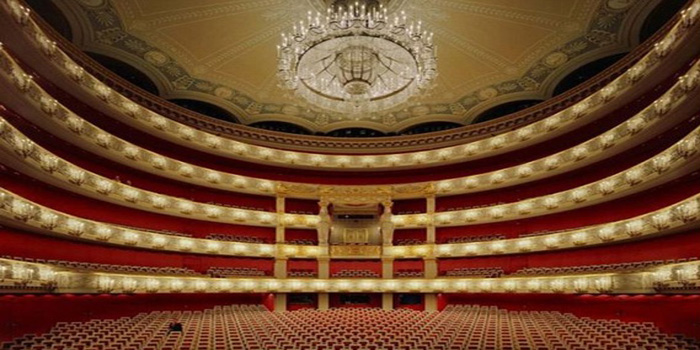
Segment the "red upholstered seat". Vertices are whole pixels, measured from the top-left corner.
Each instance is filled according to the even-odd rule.
[[[1,350],[66,350],[70,349],[183,350],[211,349],[216,350],[310,350],[314,349],[333,350],[462,350],[500,349],[505,350],[540,350],[691,349],[699,349],[696,341],[661,333],[651,323],[627,323],[614,320],[596,320],[555,312],[520,312],[482,306],[448,306],[443,312],[422,312],[402,309],[390,311],[378,309],[334,309],[323,311],[308,309],[278,313],[269,312],[263,306],[225,306],[203,311],[165,312],[142,313],[134,317],[114,320],[94,320],[82,323],[59,323],[48,333],[39,336],[31,334],[2,345]],[[167,325],[175,318],[183,324],[184,332],[167,333]]]

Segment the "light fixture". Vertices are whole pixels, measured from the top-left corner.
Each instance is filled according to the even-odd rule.
[[[424,30],[420,20],[416,25],[407,23],[405,13],[390,16],[384,7],[378,1],[331,6],[325,15],[308,13],[307,22],[300,21],[290,34],[283,34],[281,43],[278,47],[278,75],[282,88],[294,91],[309,104],[328,111],[355,116],[389,110],[402,105],[418,93],[429,88],[436,77],[436,53],[431,34]]]

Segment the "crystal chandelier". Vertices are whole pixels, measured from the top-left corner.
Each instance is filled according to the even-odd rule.
[[[353,115],[374,113],[391,109],[402,105],[415,95],[430,88],[436,76],[436,51],[431,34],[423,30],[421,22],[407,25],[405,13],[391,17],[382,5],[372,6],[356,4],[329,8],[325,16],[309,12],[307,22],[300,21],[290,34],[282,34],[282,41],[278,48],[278,76],[283,88],[294,91],[307,102],[324,110]]]

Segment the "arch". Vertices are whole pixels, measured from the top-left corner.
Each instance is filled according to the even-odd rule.
[[[225,109],[210,103],[197,100],[189,99],[169,99],[168,101],[173,103],[181,107],[185,108],[194,112],[198,113],[228,122],[239,123],[238,119],[231,113]]]
[[[479,115],[473,120],[472,124],[475,124],[488,121],[504,116],[511,114],[530,107],[544,101],[539,99],[527,99],[525,100],[519,100],[506,102],[491,108],[483,112]]]
[[[53,1],[39,0],[26,0],[26,2],[31,8],[35,12],[55,30],[63,37],[70,41],[73,39],[73,34],[70,23],[62,11],[55,5]]]
[[[91,58],[107,69],[113,72],[130,83],[154,95],[160,95],[158,88],[154,81],[149,78],[145,73],[131,65],[115,58],[93,52],[86,52]]]
[[[350,127],[352,128],[345,128],[333,130],[328,132],[325,136],[336,137],[356,138],[375,137],[381,137],[389,135],[380,131],[368,128]]]
[[[552,97],[563,93],[575,87],[598,74],[625,56],[627,52],[610,55],[585,64],[574,70],[559,81],[556,85],[553,91]]]
[[[288,133],[304,135],[309,135],[313,133],[311,131],[303,127],[293,123],[277,121],[265,121],[249,124],[248,126],[261,129],[272,131]]]
[[[399,132],[400,135],[408,135],[421,134],[440,131],[456,128],[464,125],[455,122],[437,121],[432,121],[419,124],[409,127]]]
[[[688,0],[664,0],[653,9],[645,19],[641,27],[639,34],[639,43],[643,42],[653,35],[679,12],[680,12]]]

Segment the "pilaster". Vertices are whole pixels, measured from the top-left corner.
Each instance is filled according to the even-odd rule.
[[[282,312],[287,310],[287,294],[283,293],[277,293],[279,294],[275,294],[274,305],[274,312]]]
[[[437,260],[433,257],[427,257],[423,259],[424,263],[424,278],[428,279],[432,279],[437,278],[438,272],[437,264]]]
[[[433,293],[426,293],[424,296],[425,311],[438,311],[437,294]]]
[[[382,309],[385,310],[393,310],[393,299],[394,297],[393,293],[383,293],[382,296]]]

